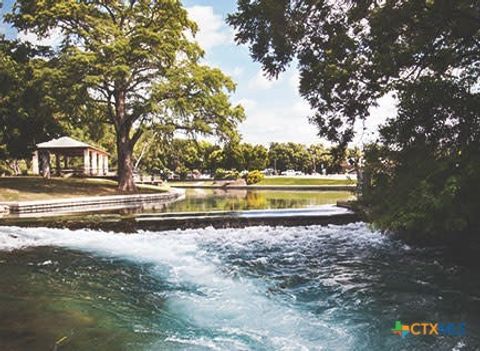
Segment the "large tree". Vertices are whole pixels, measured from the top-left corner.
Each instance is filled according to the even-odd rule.
[[[275,77],[293,62],[297,62],[300,73],[300,93],[310,104],[315,112],[311,119],[318,125],[320,134],[337,143],[345,145],[352,140],[354,122],[368,117],[370,107],[376,104],[377,99],[390,91],[400,90],[405,83],[414,81],[423,76],[433,76],[448,79],[455,75],[474,84],[479,80],[480,6],[476,0],[390,0],[342,1],[320,0],[238,0],[238,11],[229,16],[228,21],[236,30],[237,43],[249,45],[253,59],[262,63],[266,72]]]
[[[35,71],[40,67],[44,67],[45,63],[43,60],[34,58],[43,52],[28,45],[15,41],[8,40],[0,36],[0,159],[15,165],[18,159],[30,158],[36,143],[42,142],[59,135],[63,128],[58,122],[57,108],[55,102],[49,99],[49,94],[42,78],[35,75]]]
[[[480,209],[480,203],[474,194],[478,193],[478,177],[480,166],[480,91],[480,3],[475,0],[370,0],[364,1],[296,0],[238,0],[238,11],[229,17],[229,22],[237,29],[237,42],[250,45],[252,57],[263,64],[264,69],[273,76],[280,74],[292,62],[296,62],[300,71],[300,94],[309,101],[315,112],[311,119],[318,125],[320,134],[345,147],[353,136],[354,122],[369,117],[369,109],[382,96],[389,93],[398,97],[398,114],[390,118],[380,132],[378,143],[367,150],[367,172],[370,180],[366,185],[364,200],[376,223],[382,228],[435,236],[441,233],[478,233],[480,228],[477,214]]]
[[[101,122],[111,123],[115,127],[118,161],[119,191],[132,191],[136,189],[133,178],[133,147],[147,128],[155,126],[165,133],[182,130],[189,134],[214,134],[225,138],[229,136],[243,117],[243,108],[229,104],[228,93],[234,89],[234,83],[218,69],[213,69],[199,63],[204,53],[192,38],[198,27],[190,19],[179,0],[116,0],[108,1],[66,0],[61,1],[17,0],[11,13],[5,17],[19,30],[28,30],[42,37],[48,35],[53,30],[60,30],[63,39],[55,53],[56,66],[49,71],[59,86],[68,89],[75,98],[68,101],[73,105],[95,104],[104,113]]]

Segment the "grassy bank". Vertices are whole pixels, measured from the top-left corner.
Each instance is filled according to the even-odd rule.
[[[46,180],[40,177],[5,177],[0,179],[0,202],[13,201],[47,200],[59,198],[77,197],[84,196],[117,195],[117,182],[105,179],[83,178],[53,178]],[[165,187],[154,186],[150,185],[138,185],[139,192],[144,193],[152,193],[166,191]]]
[[[255,185],[283,185],[300,186],[307,185],[311,186],[322,185],[353,185],[357,182],[353,180],[341,179],[319,178],[295,177],[267,177]]]
[[[334,185],[355,185],[357,181],[353,180],[341,179],[319,178],[286,177],[267,177],[259,183],[253,184],[256,186],[311,186]],[[215,181],[173,181],[169,183],[173,186],[211,186],[215,185]]]

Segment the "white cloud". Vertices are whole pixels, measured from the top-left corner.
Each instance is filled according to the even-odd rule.
[[[247,119],[240,127],[240,131],[244,138],[248,142],[266,145],[272,142],[295,142],[307,144],[317,143],[322,142],[318,136],[316,127],[308,122],[308,116],[310,112],[309,105],[300,100],[291,104],[284,103],[272,106],[271,104],[266,105],[256,101],[249,100],[243,103],[246,110]]]
[[[290,75],[289,79],[289,83],[293,89],[297,92],[299,87],[300,81],[300,75],[297,69]]]
[[[284,78],[281,76],[277,79],[274,78],[270,79],[265,76],[262,70],[260,70],[254,75],[256,76],[252,77],[248,83],[248,88],[254,90],[266,90],[270,89]]]
[[[247,112],[253,112],[254,110],[257,106],[257,102],[254,100],[246,98],[241,98],[243,99],[240,99],[235,103],[240,104],[241,104]]]
[[[308,102],[300,98],[292,107],[292,110],[295,114],[302,115],[306,118],[312,114],[312,111]]]
[[[381,98],[377,101],[378,105],[369,109],[369,117],[364,121],[356,121],[355,128],[356,135],[354,139],[353,144],[360,146],[365,143],[373,142],[378,136],[378,127],[385,123],[388,118],[396,116],[397,112],[397,106],[398,101],[391,92]]]
[[[190,18],[198,24],[199,30],[197,33],[195,38],[203,49],[207,50],[217,46],[234,43],[233,38],[234,38],[233,31],[225,23],[222,17],[214,12],[213,7],[209,6],[195,6],[187,8]]]
[[[57,46],[61,43],[62,39],[62,34],[60,29],[51,30],[45,38],[40,38],[35,34],[31,32],[26,31],[18,33],[17,38],[24,42],[29,42],[34,45],[49,46]]]
[[[237,78],[243,75],[244,69],[243,67],[237,66],[233,68],[233,70],[231,74],[232,74],[233,77],[237,77]]]
[[[241,133],[247,142],[256,143],[267,145],[271,142],[286,142],[290,141],[307,144],[318,143],[322,143],[330,146],[330,142],[318,136],[318,130],[316,126],[308,121],[308,117],[312,115],[312,111],[308,103],[297,94],[286,101],[279,101],[275,104],[268,100],[262,100],[261,96],[249,99],[245,98],[237,101],[245,107],[247,117],[246,121],[240,126]],[[378,135],[378,127],[385,122],[387,118],[395,116],[397,112],[396,105],[397,101],[393,95],[389,94],[378,100],[378,106],[370,108],[370,115],[365,122],[359,121],[355,124],[355,129],[356,133],[352,145],[361,146],[366,143],[374,141]]]
[[[2,21],[1,16],[0,18],[0,33],[5,34],[7,32],[8,26],[7,24]]]

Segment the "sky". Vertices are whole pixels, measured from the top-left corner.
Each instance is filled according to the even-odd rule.
[[[312,114],[308,104],[301,98],[298,92],[298,71],[296,67],[292,66],[275,80],[269,80],[263,74],[261,65],[253,61],[246,46],[237,46],[234,42],[234,30],[225,23],[226,16],[236,10],[236,0],[184,0],[183,4],[187,9],[191,18],[197,22],[199,29],[196,39],[206,52],[205,63],[221,69],[233,78],[237,85],[237,89],[232,96],[232,101],[243,105],[246,111],[246,120],[240,125],[239,129],[244,141],[252,143],[267,145],[272,142],[286,142],[291,141],[305,144],[320,143],[329,144],[324,140],[318,137],[316,127],[308,122],[308,116]],[[370,116],[365,123],[357,123],[355,128],[357,132],[353,144],[359,145],[375,139],[378,125],[384,122],[386,118],[395,114],[395,99],[391,96],[386,96],[379,100],[379,106],[370,110]],[[17,33],[5,24],[0,22],[0,33],[5,33],[9,38],[17,37],[36,43],[38,39],[35,35],[28,33]],[[53,44],[58,41],[59,33],[52,33],[50,38],[41,42],[44,44]],[[2,12],[8,11],[14,0],[5,0]]]

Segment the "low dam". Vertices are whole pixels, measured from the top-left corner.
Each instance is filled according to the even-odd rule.
[[[44,227],[78,229],[85,228],[118,232],[135,232],[142,230],[160,231],[165,230],[203,228],[209,227],[220,228],[237,228],[251,226],[294,226],[340,224],[352,223],[360,220],[359,216],[348,209],[331,205],[325,205],[312,208],[296,209],[280,209],[233,211],[187,212],[159,213],[143,213],[127,215],[115,214],[91,214],[60,216],[27,217],[5,218],[1,221],[3,225],[34,227]]]

